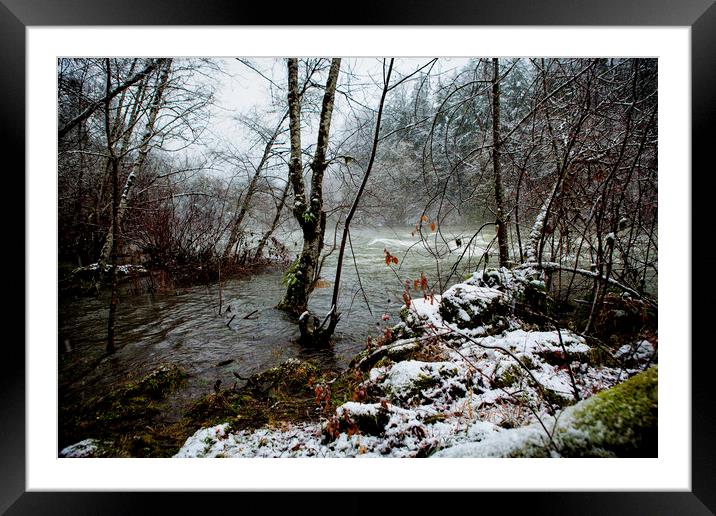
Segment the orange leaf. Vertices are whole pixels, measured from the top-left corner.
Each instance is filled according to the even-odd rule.
[[[427,216],[426,215],[422,215],[421,217],[421,221],[426,222],[429,220]]]
[[[394,256],[392,256],[392,261],[394,264],[398,264],[398,258]]]
[[[409,295],[407,292],[403,292],[403,299],[405,303],[406,307],[410,307],[410,304],[411,300]]]
[[[431,231],[434,232],[436,231],[436,226],[435,222],[431,222],[430,225]]]

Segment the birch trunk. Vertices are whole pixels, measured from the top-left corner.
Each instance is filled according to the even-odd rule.
[[[150,109],[144,133],[140,144],[139,155],[136,161],[133,165],[123,188],[117,211],[117,215],[114,219],[109,229],[104,245],[100,254],[99,265],[105,265],[109,258],[115,235],[121,227],[122,222],[127,208],[129,197],[137,176],[141,171],[143,167],[150,150],[150,143],[154,133],[154,128],[157,117],[160,110],[163,96],[169,78],[172,61],[172,59],[166,59],[161,66],[161,74],[155,92]]]

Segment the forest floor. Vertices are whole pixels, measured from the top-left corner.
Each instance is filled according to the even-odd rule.
[[[60,456],[292,457],[565,456],[656,456],[657,376],[657,334],[641,330],[602,340],[587,338],[544,317],[549,302],[541,274],[529,268],[486,270],[446,290],[441,296],[423,295],[409,300],[402,313],[402,321],[368,344],[340,374],[319,371],[313,364],[292,359],[272,369],[249,377],[241,388],[219,389],[197,401],[181,421],[163,429],[151,427],[152,408],[169,398],[173,387],[182,381],[182,372],[168,367],[91,404],[97,409],[95,416],[69,422],[90,437],[62,450]],[[623,298],[604,318],[625,317],[626,309],[640,306],[637,299]]]

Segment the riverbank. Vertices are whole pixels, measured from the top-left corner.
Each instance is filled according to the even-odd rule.
[[[132,295],[175,291],[179,288],[245,278],[255,274],[260,274],[272,271],[283,270],[287,264],[284,260],[266,259],[247,264],[231,266],[222,270],[217,266],[189,264],[172,268],[171,273],[165,269],[159,268],[152,269],[140,264],[123,264],[117,266],[118,287],[121,294]],[[102,267],[99,263],[93,263],[86,266],[71,268],[66,264],[58,269],[59,291],[61,296],[95,296],[110,288],[109,281],[111,266]]]
[[[214,392],[199,399],[171,431],[176,457],[337,457],[370,456],[407,457],[481,455],[496,456],[655,455],[656,368],[648,368],[657,362],[656,344],[637,335],[625,336],[609,344],[588,339],[538,316],[537,310],[546,302],[542,276],[535,270],[508,271],[504,269],[477,273],[439,295],[415,295],[402,310],[402,322],[387,329],[352,360],[349,368],[339,373],[322,371],[309,362],[294,360],[247,378],[237,377],[235,386],[215,385]],[[62,451],[61,456],[118,456],[117,442],[100,438]],[[609,389],[648,369],[643,381],[635,379],[637,388]],[[607,407],[618,405],[620,411],[628,407],[631,418],[610,419]],[[588,421],[614,431],[590,434]],[[583,436],[578,447],[574,435]]]

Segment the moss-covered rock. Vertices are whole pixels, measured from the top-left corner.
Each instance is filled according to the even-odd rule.
[[[523,427],[503,430],[494,433],[480,441],[457,445],[440,451],[434,456],[443,457],[547,457],[557,455],[564,457],[657,457],[658,387],[658,367],[654,366],[618,385],[565,409],[557,418],[549,418],[543,421],[548,428],[554,427],[550,440],[541,425],[536,423]]]
[[[60,419],[60,444],[65,445],[91,436],[101,441],[101,445],[97,445],[96,456],[164,456],[171,453],[172,446],[181,444],[167,434],[162,426],[153,424],[154,418],[169,394],[185,381],[187,374],[176,365],[163,365],[145,375],[137,381],[131,381],[113,388],[104,394],[92,398],[81,403],[63,407]]]
[[[546,285],[540,271],[532,268],[516,269],[508,269],[503,267],[496,269],[488,269],[474,273],[465,283],[479,287],[487,287],[495,289],[505,294],[505,302],[513,313],[528,322],[544,322],[541,316],[548,308],[548,299]]]
[[[300,422],[314,419],[316,406],[314,387],[323,381],[323,376],[313,363],[290,359],[277,366],[249,377],[245,386],[240,389],[228,389],[208,394],[197,400],[188,411],[185,417],[185,423],[193,428],[227,422],[231,431],[258,428],[266,424],[284,422]]]
[[[426,401],[432,396],[444,391],[444,396],[455,396],[464,395],[469,387],[465,377],[459,374],[458,366],[451,362],[425,362],[417,360],[409,360],[396,363],[384,371],[371,374],[371,379],[374,384],[381,389],[383,395],[396,402],[409,405]]]
[[[294,393],[298,391],[311,390],[311,386],[314,380],[316,380],[320,374],[318,368],[312,363],[295,359],[290,359],[277,366],[269,369],[261,373],[251,376],[248,381],[246,387],[251,390],[257,392],[266,393],[271,390],[289,393]]]
[[[558,435],[562,456],[609,456],[632,457],[651,457],[657,455],[658,387],[658,367],[654,366],[645,371],[614,387],[604,391],[574,406],[571,424],[558,427]]]

